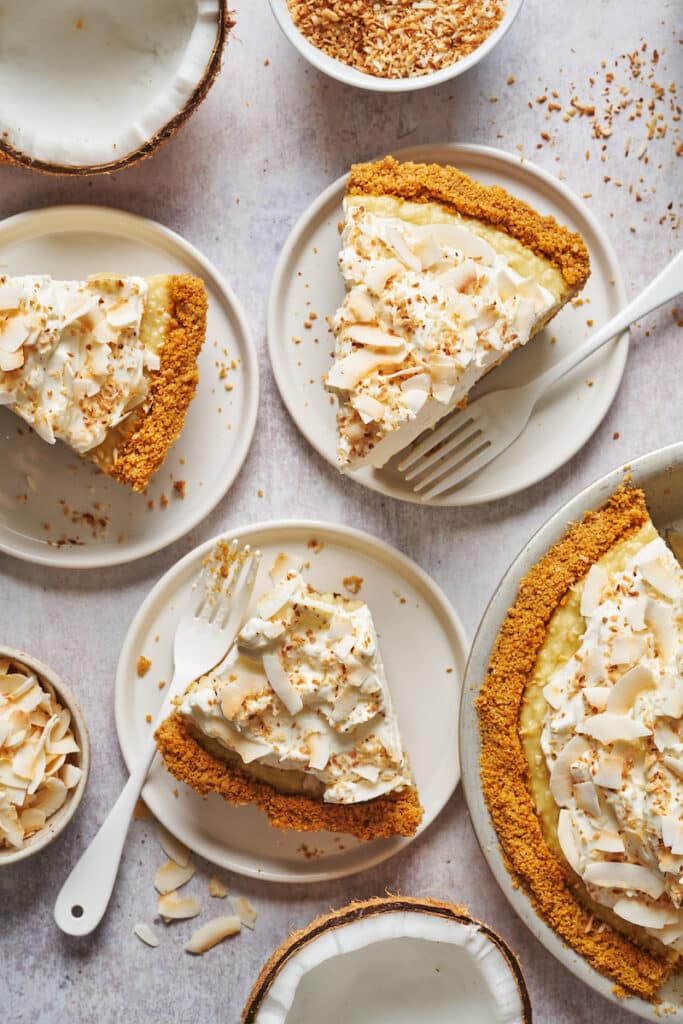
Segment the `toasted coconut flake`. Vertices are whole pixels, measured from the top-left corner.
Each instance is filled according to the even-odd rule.
[[[568,863],[577,874],[581,875],[582,871],[582,860],[574,832],[571,813],[565,808],[560,811],[557,830],[558,840],[563,853]]]
[[[663,893],[665,886],[662,877],[649,869],[637,864],[618,862],[602,861],[589,864],[582,875],[585,882],[602,887],[617,889],[635,890],[646,893],[654,899],[658,899]]]
[[[605,712],[594,716],[577,728],[581,733],[592,737],[603,744],[609,744],[620,740],[633,741],[651,734],[650,730],[643,724],[627,717],[622,714],[616,714]]]
[[[642,901],[629,898],[621,898],[615,903],[613,910],[622,919],[645,928],[660,929],[677,922],[678,918],[677,912],[670,908],[652,905]]]
[[[160,895],[158,902],[158,910],[161,917],[166,921],[171,920],[192,918],[199,915],[201,909],[199,903],[196,899],[191,897],[179,898],[176,892],[172,892]]]
[[[228,896],[228,889],[218,877],[214,875],[209,879],[209,896],[216,898],[223,899]]]
[[[195,872],[195,867],[191,863],[186,866],[182,866],[178,864],[173,860],[169,860],[156,871],[154,882],[154,886],[160,894],[167,894],[181,887],[189,881],[193,876]]]
[[[150,927],[144,923],[137,923],[133,929],[134,933],[142,942],[151,947],[159,947],[159,940]]]
[[[254,929],[255,924],[257,917],[257,913],[245,897],[230,897],[230,903],[233,910],[244,926],[252,930]]]
[[[662,840],[665,846],[669,847],[674,855],[678,856],[683,854],[683,823],[676,817],[672,815],[667,815],[662,818]]]
[[[190,851],[182,842],[175,837],[161,824],[157,823],[156,829],[158,841],[163,851],[167,856],[171,860],[182,867],[187,867],[190,862]]]
[[[208,922],[195,931],[184,947],[187,952],[197,955],[202,954],[226,938],[239,933],[241,929],[241,922],[238,916],[229,915],[218,917]]]
[[[264,671],[273,690],[285,706],[290,715],[296,715],[303,707],[303,701],[297,690],[293,687],[277,653],[264,653],[262,661]]]
[[[554,800],[558,807],[564,807],[569,805],[572,797],[573,783],[570,773],[571,765],[582,757],[590,748],[590,742],[581,736],[574,736],[565,746],[553,765],[550,777],[550,789]]]
[[[654,675],[650,669],[643,665],[637,665],[624,674],[612,688],[607,701],[607,713],[617,715],[626,715],[632,707],[640,694],[655,687],[656,683]]]
[[[68,790],[76,786],[82,777],[82,771],[79,767],[69,763],[64,763],[60,778]]]
[[[594,563],[586,576],[581,597],[580,614],[585,617],[592,614],[597,608],[599,604],[602,592],[608,582],[608,575],[601,566]]]

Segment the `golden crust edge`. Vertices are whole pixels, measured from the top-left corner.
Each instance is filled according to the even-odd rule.
[[[424,813],[415,786],[364,803],[351,805],[327,804],[304,795],[293,796],[281,793],[269,784],[255,779],[235,765],[230,765],[211,754],[188,731],[181,716],[176,712],[164,721],[155,734],[157,745],[167,768],[175,777],[203,795],[214,792],[236,806],[253,804],[266,813],[272,827],[303,832],[328,831],[348,833],[363,841],[400,835],[411,836],[415,834]]]
[[[195,394],[199,378],[197,360],[206,335],[207,294],[202,280],[189,274],[169,276],[169,302],[171,315],[163,342],[159,350],[160,368],[150,375],[150,406],[147,412],[140,411],[131,416],[128,427],[117,442],[115,461],[109,465],[99,465],[103,472],[138,492],[144,491],[153,475],[163,463],[170,448],[182,431],[187,410]]]
[[[634,994],[655,1003],[659,988],[671,974],[678,958],[673,954],[652,954],[606,923],[596,944],[591,931],[592,917],[574,893],[571,871],[550,852],[527,783],[528,766],[517,727],[521,701],[543,640],[546,625],[568,588],[584,576],[589,565],[603,555],[614,543],[638,530],[649,518],[643,491],[622,486],[597,512],[588,512],[581,522],[572,526],[520,582],[517,597],[500,629],[489,664],[486,678],[476,702],[481,744],[480,769],[483,793],[499,839],[506,864],[514,882],[526,890],[537,912],[571,948],[584,957],[592,967],[615,982],[622,994]]]
[[[581,235],[560,224],[551,216],[543,216],[500,186],[485,186],[452,166],[398,161],[389,155],[380,161],[352,164],[347,185],[347,195],[391,195],[414,202],[436,202],[464,216],[477,218],[505,231],[538,255],[547,259],[560,271],[569,291],[564,301],[568,301],[583,288],[590,274],[590,259],[587,247]]]

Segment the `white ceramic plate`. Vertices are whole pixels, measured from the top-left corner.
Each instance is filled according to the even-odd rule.
[[[566,531],[568,523],[579,521],[586,511],[600,507],[624,480],[626,469],[632,476],[634,484],[644,489],[653,522],[660,532],[668,528],[683,530],[683,443],[679,443],[638,458],[627,467],[620,467],[589,486],[551,517],[524,547],[501,581],[483,617],[473,644],[462,692],[460,739],[464,793],[481,850],[501,889],[516,912],[546,949],[579,978],[616,1004],[649,1021],[683,1024],[683,975],[679,975],[668,982],[661,992],[663,1003],[658,1008],[638,998],[621,998],[615,995],[612,982],[589,966],[587,962],[563,943],[555,933],[537,914],[523,888],[514,886],[503,860],[502,852],[482,794],[479,769],[480,753],[479,731],[475,702],[486,674],[489,659],[497,635],[509,607],[514,603],[519,582],[533,566]]]
[[[463,628],[442,592],[416,564],[388,545],[358,530],[315,522],[284,521],[247,527],[230,533],[261,549],[263,556],[254,596],[269,588],[268,572],[278,552],[285,551],[311,564],[305,575],[316,588],[344,592],[342,578],[356,574],[364,579],[359,596],[369,604],[379,634],[384,661],[404,743],[410,757],[425,814],[421,831],[431,823],[450,797],[459,779],[457,728],[459,694],[467,647]],[[237,873],[282,882],[318,881],[343,876],[371,867],[406,847],[410,840],[400,838],[362,843],[344,834],[284,832],[271,828],[265,814],[253,807],[233,807],[214,794],[206,800],[173,779],[157,758],[142,796],[158,819],[192,849],[209,860]],[[157,683],[172,676],[172,644],[179,607],[213,540],[195,549],[168,571],[141,606],[130,627],[118,664],[115,703],[117,731],[123,754],[129,769],[149,728],[145,715],[157,713],[162,695]],[[137,677],[135,665],[140,654],[152,660],[152,666],[143,679]]]
[[[334,342],[325,320],[343,300],[344,284],[336,266],[346,177],[333,183],[306,211],[293,230],[281,254],[272,283],[268,315],[268,343],[272,365],[283,400],[301,431],[325,460],[336,467],[336,409],[320,380],[330,366]],[[625,306],[626,295],[616,256],[601,227],[585,205],[553,176],[518,157],[482,146],[439,145],[419,147],[395,153],[399,159],[452,164],[486,184],[498,184],[582,234],[590,250],[592,275],[582,295],[586,304],[565,308],[529,346],[514,353],[476,388],[472,396],[527,383],[565,355],[590,333],[587,318],[598,328]],[[626,334],[600,351],[556,384],[535,411],[522,434],[509,449],[461,487],[432,500],[429,504],[459,506],[494,500],[525,489],[560,467],[587,441],[600,424],[618,389],[628,352],[628,338]],[[378,470],[367,467],[348,476],[376,491],[399,499],[422,502],[390,465]],[[310,330],[303,326],[311,310],[318,315]]]
[[[0,441],[3,471],[0,483],[0,550],[30,561],[64,567],[85,568],[123,563],[149,554],[178,539],[205,517],[229,489],[246,456],[255,426],[259,386],[257,360],[247,321],[235,295],[217,270],[189,243],[165,227],[144,218],[102,207],[61,206],[20,214],[0,222],[0,273],[21,274],[48,273],[57,278],[82,278],[100,270],[131,274],[192,273],[204,279],[209,297],[207,336],[199,361],[200,382],[181,435],[143,496],[104,476],[61,444],[49,447],[9,410],[0,408]],[[222,381],[216,363],[229,364],[233,359],[237,365]],[[173,490],[173,480],[187,481],[183,500]],[[90,515],[103,522],[89,525]]]
[[[494,48],[508,31],[522,6],[522,0],[508,0],[504,15],[498,27],[479,47],[466,57],[440,70],[421,76],[406,78],[386,78],[370,75],[331,57],[308,41],[293,23],[286,0],[270,0],[271,9],[281,30],[292,45],[314,68],[343,83],[372,91],[400,93],[417,91],[455,78],[476,64]]]

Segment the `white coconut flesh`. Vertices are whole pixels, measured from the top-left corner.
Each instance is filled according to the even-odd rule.
[[[502,949],[478,924],[418,911],[378,913],[342,926],[330,926],[294,953],[278,972],[254,1017],[245,1017],[259,1024],[308,1024],[312,1021],[339,1024],[449,1024],[458,1021],[468,1024],[522,1024],[531,1018],[525,1012],[517,979]]]
[[[0,126],[5,142],[20,155],[47,165],[89,167],[120,161],[141,149],[185,108],[205,76],[221,33],[221,4],[215,0],[3,0],[0,10]]]

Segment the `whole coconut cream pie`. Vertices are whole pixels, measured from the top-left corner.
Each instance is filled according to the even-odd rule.
[[[517,348],[527,343],[587,283],[590,260],[583,238],[501,189],[482,185],[453,167],[399,162],[389,157],[375,163],[353,165],[348,179],[339,265],[348,293],[333,320],[335,355],[325,386],[338,397],[338,458],[341,469],[381,466],[465,400],[476,382]]]
[[[20,415],[47,444],[62,441],[80,456],[94,462],[103,472],[142,492],[180,432],[198,381],[197,358],[205,336],[207,296],[202,281],[189,275],[159,275],[148,278],[99,274],[82,281],[58,281],[44,274],[16,277],[0,276],[0,403]]]
[[[364,602],[317,591],[302,577],[299,565],[281,555],[270,573],[275,587],[259,599],[255,616],[246,622],[222,665],[191,685],[174,713],[157,731],[156,740],[167,767],[175,776],[203,794],[214,790],[234,805],[252,803],[264,810],[275,827],[306,831],[326,830],[351,833],[361,839],[415,834],[423,813],[400,735],[370,610]]]
[[[539,912],[567,943],[625,991],[655,1001],[660,986],[680,964],[683,947],[683,570],[651,522],[642,491],[622,488],[605,506],[573,527],[521,582],[516,602],[501,628],[478,704],[482,747],[481,774],[484,792],[511,872],[530,894]]]

